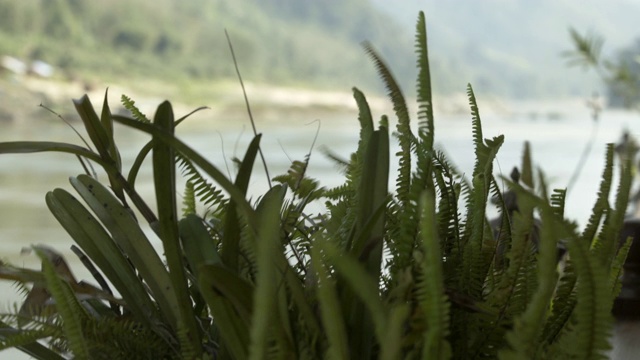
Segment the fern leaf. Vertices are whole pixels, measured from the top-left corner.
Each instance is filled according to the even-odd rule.
[[[441,246],[443,250],[443,256],[449,257],[451,250],[455,246],[460,246],[460,222],[458,210],[459,184],[455,183],[454,176],[451,171],[450,166],[446,159],[442,153],[436,153],[434,157],[434,176],[436,184],[440,194],[440,200],[438,206],[438,213],[439,233],[441,237]]]
[[[574,312],[575,324],[565,332],[558,342],[555,350],[560,353],[564,352],[564,358],[593,359],[604,359],[606,351],[610,349],[609,340],[612,317],[610,311],[610,291],[607,272],[596,256],[589,251],[588,243],[574,241],[568,243],[569,252],[575,266],[578,277],[577,290],[577,301]]]
[[[556,293],[551,304],[551,314],[547,321],[543,334],[543,338],[550,344],[556,343],[562,332],[567,326],[576,304],[576,291],[575,287],[577,280],[573,262],[569,260],[565,263],[562,275],[556,287]],[[577,241],[575,238],[571,241]]]
[[[612,301],[619,295],[622,287],[621,282],[623,271],[623,266],[625,262],[631,246],[634,240],[630,237],[626,239],[622,246],[619,250],[612,262],[611,269],[610,277],[611,291],[611,297]]]
[[[191,181],[187,181],[185,185],[185,189],[183,195],[183,209],[182,207],[183,218],[190,214],[196,214],[196,203],[194,187],[193,183]]]
[[[434,135],[434,122],[433,107],[431,85],[431,78],[428,54],[427,38],[426,23],[424,13],[420,11],[416,28],[416,39],[417,67],[419,71],[417,81],[418,118],[420,129],[420,137],[425,144],[425,147],[429,150],[433,149]]]
[[[191,183],[193,188],[193,193],[196,198],[200,200],[203,205],[209,210],[215,207],[217,207],[216,211],[227,203],[228,200],[220,189],[216,188],[212,183],[203,176],[188,158],[176,152],[175,156],[181,170],[183,176],[187,179],[187,183]],[[185,197],[185,201],[192,201],[186,197],[189,194],[185,193]],[[185,188],[185,191],[192,191]]]
[[[412,184],[411,169],[412,163],[411,156],[412,144],[417,142],[411,130],[410,123],[410,118],[405,98],[393,75],[387,66],[377,53],[369,44],[364,44],[365,51],[372,60],[385,85],[388,95],[392,102],[395,114],[398,120],[396,137],[398,138],[400,149],[395,155],[399,157],[398,174],[396,181],[396,197],[403,211],[399,215],[399,231],[394,240],[397,258],[392,266],[395,274],[397,269],[405,267],[411,256],[411,250],[416,244],[418,211],[416,202],[411,202],[412,192],[416,192],[416,197],[420,192]],[[427,171],[424,175],[425,180],[432,175]],[[383,123],[388,122],[384,116],[381,121]],[[430,160],[425,162],[430,164]]]
[[[588,67],[590,66],[595,68],[599,67],[603,40],[599,37],[595,35],[589,35],[583,36],[574,29],[570,27],[569,32],[576,50],[570,51],[566,51],[563,55],[568,58],[569,65],[576,66]]]
[[[125,108],[126,109],[131,112],[133,118],[141,122],[146,123],[151,123],[151,119],[150,121],[139,109],[135,104],[135,101],[123,94],[121,96],[121,102]]]
[[[56,272],[56,268],[54,264],[58,264],[64,261],[61,257],[52,251],[41,247],[34,247],[34,249],[42,261],[44,275],[47,283],[47,287],[56,303],[56,308],[61,317],[65,335],[71,350],[78,359],[89,359],[90,355],[89,346],[85,338],[82,325],[83,319],[87,316],[85,311],[78,301],[75,295],[66,281]]]
[[[625,218],[626,211],[629,201],[629,195],[633,177],[632,178],[633,156],[625,156],[622,163],[619,168],[620,173],[615,202],[615,208],[608,214],[604,225],[593,246],[592,252],[598,252],[598,256],[605,266],[608,270],[620,244],[620,234]]]
[[[566,189],[554,189],[550,199],[552,208],[555,214],[560,218],[564,218],[564,211],[566,195]]]
[[[601,181],[597,196],[596,202],[593,207],[591,215],[585,228],[582,234],[582,240],[590,244],[595,238],[597,230],[602,220],[603,215],[609,208],[608,198],[609,196],[612,180],[613,172],[613,163],[614,149],[613,144],[608,144],[606,149],[605,162],[605,167],[601,177]]]
[[[383,80],[389,96],[393,104],[394,110],[398,119],[397,130],[397,135],[400,143],[399,160],[399,174],[396,183],[397,187],[396,190],[397,196],[403,205],[407,205],[409,201],[410,182],[411,170],[411,144],[414,138],[410,126],[410,118],[405,98],[400,88],[391,72],[387,66],[370,44],[364,43],[365,51],[373,61],[378,73]]]
[[[514,352],[506,351],[500,353],[500,358],[533,359],[538,357],[542,350],[541,345],[545,345],[539,341],[544,328],[546,318],[557,280],[556,261],[557,256],[556,245],[560,236],[564,232],[554,220],[554,212],[549,206],[542,206],[542,217],[543,225],[541,231],[539,243],[539,253],[537,265],[537,288],[526,309],[521,315],[516,318],[513,331],[507,333],[506,337]]]
[[[520,182],[525,185],[532,189],[534,188],[533,175],[533,170],[531,154],[530,145],[529,141],[525,141],[522,162],[521,171]]]
[[[441,261],[442,253],[437,233],[434,196],[426,190],[420,200],[423,211],[420,220],[422,247],[424,253],[423,260],[420,266],[422,271],[421,278],[417,291],[421,308],[425,315],[428,327],[425,333],[425,340],[423,352],[423,359],[449,359],[452,354],[451,347],[447,339],[449,332],[449,303],[444,290],[444,281]]]
[[[316,274],[318,283],[317,288],[317,296],[320,309],[322,323],[326,332],[328,344],[328,357],[332,359],[340,359],[345,360],[349,358],[349,348],[347,344],[348,335],[343,319],[344,319],[339,301],[334,279],[330,276],[322,255],[318,247],[313,247],[311,255],[312,256],[311,263]],[[315,239],[315,241],[322,241],[325,239]]]

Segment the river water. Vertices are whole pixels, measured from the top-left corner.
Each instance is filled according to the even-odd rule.
[[[63,253],[70,261],[78,277],[89,279],[86,272],[69,250],[72,241],[49,212],[44,201],[45,193],[59,186],[73,192],[67,177],[82,173],[82,169],[75,157],[65,154],[50,154],[0,155],[0,257],[17,265],[39,267],[33,256],[20,256],[20,250],[33,244],[45,244]],[[553,110],[540,112],[536,110],[494,112],[483,116],[480,105],[485,138],[505,134],[505,141],[494,167],[497,173],[509,174],[513,166],[519,165],[524,141],[530,140],[534,163],[543,169],[551,187],[565,188],[593,128],[590,110],[579,102]],[[345,158],[356,148],[358,131],[356,110],[334,113],[324,112],[320,115],[299,113],[284,113],[279,121],[260,122],[260,113],[256,113],[258,130],[264,133],[262,143],[271,176],[286,172],[291,160],[302,160],[312,145],[319,122],[320,126],[308,173],[326,186],[338,185],[343,179],[337,167],[318,148],[325,147]],[[177,130],[178,136],[208,158],[223,171],[235,174],[230,157],[241,158],[252,136],[251,126],[244,116],[223,117],[218,115],[213,118],[204,111],[182,125]],[[594,202],[604,162],[605,143],[619,141],[623,128],[640,135],[639,115],[635,113],[606,110],[600,116],[596,141],[575,188],[570,190],[566,208],[566,215],[584,225]],[[471,141],[471,116],[466,114],[445,115],[439,116],[436,112],[436,144],[446,152],[457,166],[467,174],[471,173],[474,159]],[[0,141],[29,140],[63,141],[81,144],[80,140],[67,126],[50,116],[30,123],[3,126]],[[148,137],[134,130],[117,127],[117,135],[126,169]],[[0,311],[11,308],[11,304],[19,299],[11,285],[2,281],[0,289]],[[252,195],[260,194],[268,187],[261,164],[257,163],[250,186]],[[144,167],[137,187],[144,197],[152,200],[151,169]]]

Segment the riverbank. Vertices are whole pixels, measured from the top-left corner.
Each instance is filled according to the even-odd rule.
[[[176,115],[183,115],[200,106],[208,106],[207,117],[229,122],[247,118],[246,107],[241,87],[236,81],[167,83],[148,79],[117,82],[112,83],[91,81],[65,81],[57,79],[47,79],[27,75],[0,77],[0,124],[25,124],[52,116],[41,105],[51,108],[71,122],[79,120],[69,100],[88,94],[98,108],[102,101],[105,90],[109,88],[109,101],[113,112],[123,111],[119,98],[124,94],[134,100],[141,111],[151,117],[159,103],[167,99],[172,101]],[[332,113],[357,114],[357,107],[350,89],[333,91],[258,84],[248,82],[246,89],[254,115],[263,123],[281,122],[285,113],[287,118],[297,117],[311,120],[320,119]],[[586,100],[581,98],[522,101],[500,98],[492,95],[476,94],[481,113],[485,116],[530,120],[560,120],[586,107]],[[466,92],[434,96],[434,111],[437,116],[461,116],[470,114]],[[393,114],[392,105],[385,96],[363,89],[373,112],[377,114]],[[412,99],[406,99],[411,107],[416,102]]]

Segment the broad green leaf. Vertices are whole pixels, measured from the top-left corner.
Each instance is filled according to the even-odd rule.
[[[182,241],[182,245],[187,260],[196,277],[199,277],[198,270],[201,265],[210,264],[221,264],[222,262],[215,244],[201,218],[194,214],[190,214],[179,221],[179,230]]]
[[[384,211],[388,195],[389,157],[389,141],[387,129],[383,127],[373,132],[365,153],[362,174],[357,194],[358,200],[356,236],[350,252],[364,263],[367,271],[375,280],[380,278],[385,224],[385,216]],[[361,355],[365,358],[371,357],[374,341],[374,324],[371,315],[366,312],[361,300],[355,297],[353,291],[345,289],[341,294],[342,300],[349,312],[349,327],[362,327],[362,330],[350,337],[352,351]]]
[[[134,270],[119,248],[92,214],[88,212],[82,204],[66,191],[61,189],[57,189],[47,194],[46,201],[49,208],[52,213],[69,234],[99,268],[115,287],[131,309],[132,313],[148,325],[152,324],[152,319],[157,310],[145,289],[144,285],[137,276]]]
[[[238,258],[240,254],[239,244],[240,240],[240,224],[237,211],[238,204],[234,198],[226,207],[224,227],[225,231],[221,240],[221,256],[223,261],[228,267],[234,271],[238,271]],[[243,199],[246,194],[256,156],[259,150],[261,135],[257,135],[251,142],[243,159],[234,184],[236,188],[244,194]]]
[[[198,268],[199,278],[198,284],[206,284],[209,289],[213,289],[221,296],[228,300],[248,328],[251,322],[251,317],[253,312],[254,286],[219,263],[217,264],[201,264]]]
[[[311,248],[311,263],[317,277],[316,292],[319,305],[322,323],[329,347],[327,353],[327,357],[331,359],[342,360],[350,359],[349,342],[349,338],[344,319],[342,308],[340,304],[334,279],[330,276],[324,261],[321,251],[317,245]],[[316,241],[327,241],[317,237]]]
[[[256,213],[258,217],[259,229],[256,239],[256,263],[257,269],[255,294],[253,298],[253,315],[251,325],[251,342],[249,359],[256,360],[262,359],[268,348],[268,340],[271,340],[270,331],[274,328],[273,322],[276,318],[276,302],[278,286],[282,282],[274,258],[283,251],[280,235],[280,228],[281,220],[280,213],[287,187],[278,184],[268,191],[258,206]]]
[[[357,215],[359,238],[360,243],[354,243],[352,247],[354,254],[359,256],[370,241],[377,241],[367,258],[368,262],[368,271],[375,276],[379,275],[382,250],[382,238],[384,231],[384,215],[378,217],[369,229],[367,225],[381,207],[385,206],[388,194],[389,156],[389,144],[388,133],[384,127],[373,132],[365,154],[362,176],[358,192],[358,202],[359,207]],[[368,232],[363,231],[368,228]]]
[[[111,158],[115,161],[115,166],[121,171],[121,158],[117,147],[115,142],[115,138],[113,126],[113,120],[111,114],[110,108],[108,102],[108,88],[105,93],[101,115],[100,120],[103,128],[104,128],[108,138],[109,144],[109,150]]]
[[[79,99],[74,99],[73,103],[78,113],[84,124],[86,130],[89,136],[101,157],[105,161],[115,165],[115,160],[111,156],[111,149],[109,136],[94,108],[88,96],[85,95]]]
[[[390,309],[387,320],[387,327],[385,330],[385,339],[380,344],[380,360],[394,360],[402,358],[402,346],[403,348],[402,340],[404,329],[408,320],[409,310],[409,306],[405,304],[395,305],[390,307]]]
[[[223,296],[216,288],[213,283],[212,279],[215,275],[214,265],[203,265],[199,271],[201,275],[198,280],[198,284],[201,292],[209,307],[212,316],[215,320],[215,325],[222,340],[222,345],[227,348],[235,360],[244,360],[248,358],[249,332],[249,327],[239,314],[236,311],[231,301]]]
[[[107,171],[110,170],[115,171],[115,167],[110,163],[106,162],[97,154],[86,148],[76,145],[58,142],[40,141],[17,141],[13,142],[0,142],[0,154],[20,154],[44,152],[60,152],[67,153],[86,158],[91,160],[103,166]]]
[[[334,266],[341,278],[345,279],[347,284],[359,298],[367,309],[370,315],[373,320],[374,330],[379,343],[383,343],[385,341],[387,325],[387,311],[380,300],[378,282],[372,275],[367,272],[366,268],[349,254],[341,254],[339,250],[332,244],[328,242],[323,242],[317,244],[323,252],[327,254],[327,262]],[[355,333],[351,336],[357,336]]]
[[[163,244],[165,256],[169,270],[169,274],[175,293],[178,309],[178,332],[187,335],[180,338],[182,355],[186,357],[199,357],[202,351],[200,335],[191,304],[183,259],[184,255],[180,244],[178,228],[178,217],[176,197],[175,161],[174,150],[171,146],[153,137],[153,170],[156,200],[158,208],[158,218],[157,229]],[[174,134],[174,118],[172,106],[169,102],[165,101],[157,108],[153,125],[167,133]],[[190,343],[185,343],[181,341],[189,339]]]
[[[162,261],[135,219],[128,209],[124,208],[108,189],[95,180],[85,175],[81,175],[71,181],[72,185],[98,217],[105,227],[110,233],[113,239],[129,258],[149,287],[161,310],[163,316],[175,329],[178,317],[178,307],[176,295],[167,270]]]

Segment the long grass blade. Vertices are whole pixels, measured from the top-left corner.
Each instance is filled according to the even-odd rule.
[[[280,213],[287,187],[280,185],[276,185],[267,192],[258,207],[257,212],[260,226],[256,242],[256,262],[257,270],[255,295],[253,299],[253,315],[251,323],[251,339],[249,360],[259,360],[263,359],[268,346],[268,342],[272,337],[270,333],[271,329],[279,326],[273,322],[277,314],[276,300],[278,292],[279,276],[274,259],[282,248],[280,236]]]
[[[169,145],[153,137],[153,170],[156,198],[158,209],[158,232],[163,244],[166,259],[169,270],[169,274],[175,293],[178,309],[178,332],[186,335],[181,337],[181,350],[186,358],[199,357],[202,351],[200,333],[196,324],[190,297],[183,259],[184,254],[180,245],[178,227],[178,216],[176,196],[175,160],[174,149]],[[174,133],[174,116],[171,104],[166,101],[159,105],[154,118],[154,125],[160,130],[170,134]],[[182,342],[183,339],[188,339],[189,343]]]
[[[237,211],[239,204],[234,198],[227,206],[224,226],[225,232],[221,240],[221,254],[223,262],[233,270],[238,271],[238,259],[240,255],[240,228],[239,215]],[[241,164],[234,184],[236,189],[246,194],[253,169],[254,162],[259,149],[261,135],[257,135],[252,141],[249,146]],[[249,214],[250,218],[247,220],[251,221],[253,217]]]

